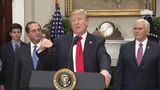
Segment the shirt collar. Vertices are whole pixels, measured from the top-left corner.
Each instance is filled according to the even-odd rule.
[[[36,45],[38,48],[41,46],[41,42],[37,43],[39,44],[33,44],[31,41],[30,43],[32,44],[30,44],[32,48]]]
[[[19,47],[20,45],[20,41],[16,42],[18,41],[11,40],[12,45],[16,45],[16,43]]]
[[[148,38],[147,38],[142,42],[138,42],[140,41],[136,40],[136,44],[140,45],[138,44],[142,43],[144,45],[146,45],[148,40]]]
[[[83,38],[81,39],[86,39],[88,33],[86,32],[81,36]],[[74,37],[77,36],[74,32]]]

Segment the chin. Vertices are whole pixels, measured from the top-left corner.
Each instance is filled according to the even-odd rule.
[[[19,38],[14,39],[17,41],[18,41],[21,39]]]

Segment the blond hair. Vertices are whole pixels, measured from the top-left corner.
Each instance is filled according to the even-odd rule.
[[[87,13],[84,9],[76,9],[75,11],[74,9],[70,15],[70,19],[73,15],[81,13],[84,14],[86,19],[88,18]]]

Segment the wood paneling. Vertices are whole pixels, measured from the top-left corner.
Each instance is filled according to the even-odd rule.
[[[10,39],[10,37],[8,33],[9,27],[9,26],[12,22],[12,0],[0,0],[0,45],[2,45],[4,43],[8,42]]]

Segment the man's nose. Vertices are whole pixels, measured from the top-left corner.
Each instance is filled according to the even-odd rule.
[[[79,20],[77,20],[76,19],[75,24],[78,24],[79,22]]]

